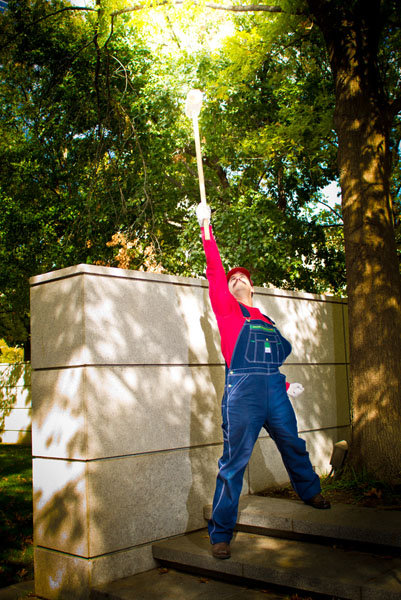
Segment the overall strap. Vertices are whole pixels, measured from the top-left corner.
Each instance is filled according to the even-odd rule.
[[[245,318],[249,318],[250,316],[250,314],[247,308],[239,302],[238,303],[242,313]],[[225,366],[225,376],[227,382],[228,368],[227,364],[226,363]]]
[[[270,317],[266,315],[263,313],[262,313],[264,317],[268,319],[271,323],[271,324],[275,325],[275,321]]]
[[[247,308],[239,302],[238,303],[239,305],[242,313],[245,318],[249,318],[250,316],[250,314]],[[274,326],[275,324],[275,323],[271,318],[266,315],[262,313],[264,317],[270,321]]]
[[[250,316],[250,314],[247,308],[239,302],[238,301],[239,306],[244,317],[249,318]]]

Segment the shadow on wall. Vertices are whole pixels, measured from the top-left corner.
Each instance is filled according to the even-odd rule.
[[[300,435],[306,442],[313,466],[320,473],[328,472],[331,468],[329,462],[334,443],[341,439],[349,439],[350,415],[348,380],[348,354],[346,342],[345,304],[341,301],[326,298],[325,302],[307,294],[305,298],[281,298],[273,291],[272,295],[263,294],[255,296],[255,304],[266,314],[271,316],[282,333],[292,343],[292,352],[281,369],[286,376],[288,382],[301,382],[306,390],[300,397],[291,400],[296,414]],[[274,485],[280,485],[288,482],[288,476],[283,466],[279,451],[263,429],[250,462],[249,471],[249,487],[252,494]]]
[[[222,452],[220,403],[224,385],[224,372],[217,329],[204,283],[148,274],[136,277],[134,273],[95,267],[93,273],[53,281],[32,288],[32,333],[34,429],[33,434],[33,455],[39,457],[34,468],[35,544],[70,554],[93,557],[127,549],[205,526],[201,508],[212,501],[217,471],[217,461]],[[302,301],[259,295],[263,310],[272,316],[293,345],[294,351],[285,370],[290,381],[301,381],[307,389],[296,408],[301,430],[319,429],[327,420],[329,428],[338,426],[337,405],[327,410],[325,399],[330,403],[338,392],[335,362],[339,360],[336,334],[332,332],[336,309],[317,302],[302,308]],[[256,446],[255,455],[261,481],[276,476],[268,450]]]
[[[6,427],[6,421],[14,410],[16,416],[14,420],[13,428],[17,436],[14,443],[30,445],[30,435],[29,428],[24,419],[24,424],[18,418],[17,409],[25,409],[24,412],[29,411],[28,418],[30,421],[31,399],[31,372],[29,363],[22,362],[12,363],[13,364],[0,363],[0,443],[2,442]]]
[[[40,457],[34,471],[35,493],[35,544],[90,557],[125,549],[202,526],[202,505],[209,502],[215,479],[216,447],[220,440],[218,401],[213,383],[215,372],[222,372],[221,361],[210,318],[203,315],[207,290],[200,284],[189,287],[169,283],[159,284],[150,277],[135,280],[131,277],[99,277],[88,275],[51,282],[32,289],[34,388],[34,421],[33,454]],[[88,494],[82,495],[86,480]],[[81,313],[85,305],[85,323]]]
[[[304,395],[292,401],[297,416],[299,431],[306,442],[314,468],[321,474],[330,471],[330,458],[334,444],[340,439],[349,439],[350,417],[348,379],[348,354],[346,344],[345,304],[341,301],[325,299],[319,300],[312,296],[305,298],[281,298],[276,295],[268,296],[264,294],[255,297],[256,303],[262,311],[272,316],[281,330],[292,343],[293,351],[282,370],[287,376],[289,382],[301,381],[305,388]],[[289,479],[277,448],[263,429],[256,445],[244,479],[244,492],[255,493],[269,486],[287,483]],[[210,369],[205,369],[196,382],[197,388],[191,422],[191,434],[192,446],[199,442],[199,431],[204,431],[204,444],[208,438],[208,417],[215,416],[218,420],[220,430],[220,405],[224,382],[224,367],[219,370],[219,377],[210,380]],[[217,460],[222,452],[222,438],[220,433],[214,453],[213,464],[198,460],[192,455],[193,486],[187,503],[192,506],[200,498],[205,489],[214,489],[214,479],[217,472]],[[213,354],[215,347],[220,348],[220,341],[216,330],[215,321],[205,289],[205,306],[210,308],[200,320],[209,356]],[[209,384],[215,385],[217,394],[209,394]],[[198,355],[189,355],[189,362],[198,362]],[[215,401],[219,410],[216,417]],[[212,482],[210,476],[211,469],[213,473]]]
[[[205,527],[206,523],[203,517],[203,506],[212,503],[218,467],[217,462],[223,452],[223,438],[221,428],[221,400],[224,390],[225,371],[224,360],[220,352],[220,339],[216,326],[215,318],[210,305],[207,287],[203,292],[197,316],[199,327],[202,333],[199,337],[199,342],[203,345],[198,353],[192,348],[188,347],[188,364],[201,366],[193,370],[194,391],[190,400],[190,446],[194,449],[190,452],[191,474],[192,483],[189,490],[187,503],[188,521],[185,530],[190,531],[200,527]],[[212,360],[216,358],[216,354],[220,362],[213,364]],[[190,326],[186,330],[190,335]],[[206,362],[202,364],[205,358],[206,349]]]

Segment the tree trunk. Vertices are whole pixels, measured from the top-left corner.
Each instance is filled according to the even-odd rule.
[[[389,130],[391,126],[388,107],[380,77],[377,61],[380,27],[380,0],[362,0],[352,3],[333,1],[309,0],[309,6],[325,37],[334,78],[336,94],[335,125],[338,136],[338,160],[343,209],[349,315],[350,347],[350,379],[353,431],[350,460],[357,469],[363,468],[383,481],[401,483],[401,280],[396,248],[391,202],[389,190],[390,168]]]

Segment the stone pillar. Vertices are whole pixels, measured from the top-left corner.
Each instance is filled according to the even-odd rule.
[[[208,292],[204,281],[99,267],[80,265],[31,279],[34,518],[35,574],[36,593],[46,598],[87,598],[90,586],[153,568],[151,541],[203,527],[202,507],[211,499],[216,472],[213,468],[220,453],[219,397],[222,393],[224,375],[212,313],[205,314]]]
[[[214,316],[209,305],[207,281],[87,265],[80,265],[31,278],[32,352],[32,445],[33,449],[35,592],[46,599],[87,600],[90,587],[153,568],[151,542],[203,527],[202,506],[211,502],[222,441],[220,426],[220,403],[224,382],[224,370]],[[328,429],[333,436],[349,426],[345,360],[344,301],[258,288],[254,302],[276,320],[295,348],[284,371],[310,388],[308,394],[298,406],[302,426],[309,431],[316,459],[328,464],[332,446],[323,449]],[[289,479],[274,455],[268,436],[261,436],[244,482],[244,493]]]

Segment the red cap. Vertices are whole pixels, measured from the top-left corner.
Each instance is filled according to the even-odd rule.
[[[250,273],[246,268],[242,267],[236,267],[232,269],[227,273],[227,283],[233,275],[237,272],[240,272],[246,276],[249,280],[252,286],[253,284],[253,283],[251,279]]]

